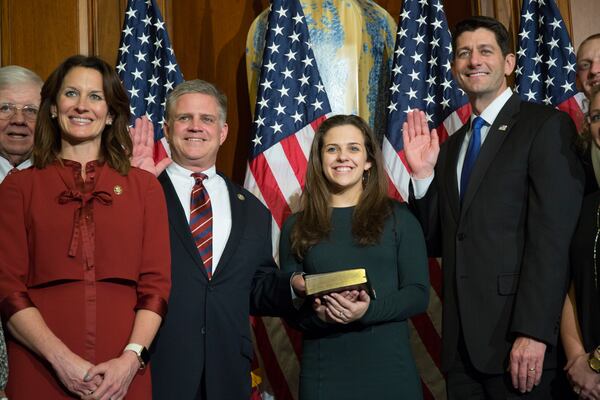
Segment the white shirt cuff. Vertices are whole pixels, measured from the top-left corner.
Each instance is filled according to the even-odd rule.
[[[424,197],[426,193],[434,178],[435,173],[432,173],[429,177],[418,179],[411,176],[411,180],[413,187],[413,193],[416,200],[420,199]]]

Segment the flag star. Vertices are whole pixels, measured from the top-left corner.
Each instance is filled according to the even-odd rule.
[[[276,90],[280,92],[280,96],[283,98],[285,96],[289,96],[288,93],[288,92],[290,89],[285,87],[283,84],[282,87],[279,89]]]
[[[144,98],[149,106],[150,103],[151,104],[155,104],[155,96],[149,93],[147,97]]]
[[[520,57],[526,57],[526,49],[522,47],[519,47],[519,50],[517,52],[517,56]]]
[[[131,26],[127,26],[126,28],[122,30],[124,37],[130,36],[130,35],[132,36],[133,27]]]
[[[556,64],[557,58],[549,58],[547,62],[546,60],[546,64],[548,65],[548,68],[556,67]]]
[[[435,4],[432,5],[437,9],[435,10],[439,13],[443,8],[443,7],[439,2]]]
[[[418,1],[420,5],[421,3],[421,6],[427,6],[428,4],[428,0],[420,0]]]
[[[301,62],[303,63],[305,68],[309,67],[307,66],[312,66],[312,61],[314,60],[307,55]]]
[[[145,60],[146,54],[147,53],[142,53],[140,49],[137,54],[134,56],[137,58],[138,62],[141,62]]]
[[[119,51],[122,53],[129,53],[129,47],[131,46],[124,44],[119,48]]]
[[[160,122],[159,125],[160,123],[161,128],[164,128],[164,126],[166,122],[165,118],[163,117]]]
[[[117,65],[116,69],[121,73],[125,71],[126,63],[122,61]]]
[[[267,48],[272,52],[270,53],[278,53],[279,51],[279,45],[274,42]]]
[[[563,67],[567,72],[567,73],[571,72],[575,72],[575,64],[574,64],[570,62],[566,62],[568,63],[564,66]]]
[[[320,102],[317,98],[314,103],[310,104],[315,108],[315,112],[317,110],[322,110],[322,106],[323,102]]]
[[[135,18],[136,16],[136,12],[138,11],[131,9],[133,8],[129,8],[127,12],[126,11],[126,16],[127,14],[128,18]]]
[[[430,86],[435,84],[436,80],[436,77],[432,75],[431,74],[427,80],[426,78],[426,81]]]
[[[552,96],[546,95],[545,99],[542,101],[547,105],[552,105]]]
[[[518,76],[520,76],[522,73],[523,66],[518,66],[515,71],[515,75]]]
[[[388,108],[390,114],[391,113],[395,111],[397,111],[397,103],[395,102],[390,102],[390,103],[387,108]]]
[[[276,66],[276,64],[271,61],[273,60],[269,60],[269,62],[263,66],[268,70],[266,71],[274,71]]]
[[[424,43],[424,38],[425,36],[420,34],[416,34],[418,35],[414,38],[416,45],[417,45],[421,43]]]
[[[436,29],[441,29],[442,27],[442,20],[438,20],[437,18],[432,22],[432,26],[434,27],[434,31]]]
[[[153,64],[154,68],[159,68],[160,66],[160,58],[156,58],[150,63]]]
[[[433,121],[432,116],[432,115],[426,112],[425,114],[427,122],[430,123]]]
[[[559,42],[558,38],[554,38],[554,36],[551,41],[547,44],[549,45],[551,50],[558,46],[558,42]]]
[[[281,127],[282,129],[283,124],[279,124],[277,121],[270,127],[273,129],[273,133],[276,134],[276,133],[280,133],[282,132]]]
[[[286,67],[284,71],[281,72],[284,77],[284,79],[288,78],[292,79],[292,72],[294,72],[290,70]]]
[[[133,86],[130,90],[129,88],[130,98],[134,99],[132,98],[138,97],[138,95],[139,89],[137,89],[134,87]]]
[[[274,108],[275,111],[277,111],[277,115],[284,114],[285,112],[285,108],[287,108],[280,103],[279,103],[277,107]]]
[[[398,46],[399,47],[395,50],[394,54],[395,53],[398,57],[405,54],[404,52],[405,48],[403,47]]]
[[[552,77],[548,76],[545,81],[545,83],[546,87],[554,86],[554,77]]]
[[[530,88],[529,91],[524,95],[527,96],[527,101],[534,101],[536,96],[536,95]]]
[[[521,37],[521,40],[525,40],[529,38],[529,33],[531,32],[524,30],[522,31],[517,35]]]
[[[397,83],[393,83],[390,88],[390,90],[392,93],[396,93],[399,92],[399,85]]]
[[[257,127],[265,126],[265,122],[264,124],[265,118],[260,116],[255,120],[255,122],[257,125]]]
[[[154,40],[154,45],[156,49],[162,48],[162,39],[156,38],[155,42]]]
[[[288,58],[288,62],[296,59],[296,52],[294,52],[290,49],[287,54],[284,55]]]
[[[168,91],[173,90],[173,85],[174,83],[168,80],[167,80],[164,86]]]
[[[538,8],[540,6],[542,6],[546,4],[545,1],[546,0],[537,0],[538,4]]]
[[[402,38],[407,36],[407,29],[400,27],[398,30],[397,34],[398,38]]]
[[[139,71],[136,67],[135,71],[132,72],[132,74],[134,77],[134,82],[137,79],[142,79],[142,71]]]
[[[574,51],[574,50],[571,43],[569,43],[566,47],[566,48],[569,52],[571,54],[575,54]]]
[[[415,99],[417,98],[416,94],[418,93],[411,87],[408,92],[404,93],[408,96],[409,96],[409,100],[415,98]]]
[[[408,107],[407,105],[407,107],[404,111],[405,115],[406,114],[412,110],[409,105]]]
[[[419,75],[419,73],[415,70],[413,68],[412,73],[408,74],[411,78],[411,81],[414,82],[416,80],[420,80]]]
[[[268,107],[268,99],[266,99],[263,97],[258,103],[258,104],[261,108]]]
[[[444,88],[444,90],[450,89],[451,87],[452,81],[445,78],[443,82],[441,84]]]
[[[309,83],[309,77],[308,77],[304,74],[298,79],[301,85],[301,87],[305,85],[305,84],[308,85]]]
[[[450,99],[443,98],[442,102],[440,104],[443,108],[444,109],[449,107],[449,105]]]
[[[401,14],[400,19],[401,17],[401,21],[402,19],[406,19],[410,18],[410,10],[408,10],[404,9]]]
[[[130,105],[130,113],[134,115],[135,115],[135,113],[136,107],[135,107],[132,105]]]
[[[306,103],[305,99],[306,97],[306,95],[304,95],[301,93],[299,93],[294,99],[299,103],[297,104]]]
[[[172,63],[171,60],[165,67],[168,71],[169,72],[174,72],[176,69],[177,65]]]
[[[272,88],[271,83],[272,85],[273,81],[268,81],[270,80],[266,79],[259,85],[263,87],[263,90],[271,89]]]
[[[544,22],[544,16],[542,15],[540,15],[538,21],[538,26],[541,27],[543,26]]]
[[[531,83],[536,82],[540,82],[539,78],[540,74],[536,74],[535,71],[532,71],[531,75],[528,76],[528,77],[531,81]]]
[[[273,31],[276,37],[278,35],[283,35],[283,27],[281,27],[277,24],[273,30]]]
[[[149,82],[151,86],[152,87],[156,85],[158,85],[159,78],[157,76],[153,75],[149,80]]]
[[[573,83],[567,82],[560,86],[563,88],[565,93],[570,92],[568,91],[573,91],[572,84]]]
[[[253,140],[251,141],[253,142],[255,147],[259,145],[262,145],[261,141],[262,137],[257,134]]]
[[[152,116],[153,114],[148,111],[146,111],[145,115],[147,119],[151,122],[152,122]]]
[[[553,32],[556,28],[557,29],[561,27],[560,25],[560,21],[555,18],[554,17],[554,21],[551,23],[550,24],[553,28]]]
[[[531,14],[529,10],[527,10],[527,12],[522,16],[525,18],[525,22],[529,21],[533,21],[533,18],[532,18],[534,14],[532,12]]]
[[[437,57],[432,57],[427,61],[430,66],[432,67],[437,66]]]
[[[150,36],[143,33],[142,35],[138,37],[138,40],[140,40],[140,43],[141,45],[145,43],[148,44],[149,44],[149,40]]]
[[[147,17],[141,20],[144,22],[144,26],[149,26],[147,25],[151,24],[151,18],[148,14],[148,16],[145,16]]]
[[[537,37],[536,41],[538,44],[538,46],[542,44],[544,40],[543,38],[543,34],[539,34]]]
[[[297,41],[299,42],[299,38],[300,34],[296,32],[292,33],[294,34],[288,36],[289,40],[290,38],[292,42],[290,43],[293,43]]]
[[[446,60],[446,62],[443,67],[447,71],[451,70],[451,65],[450,60]]]
[[[401,73],[401,67],[402,69],[401,65],[397,64],[392,70],[392,73],[393,71],[394,75],[397,75]]]
[[[420,26],[424,24],[426,24],[426,17],[425,15],[421,15],[416,21],[419,25]]]
[[[299,13],[297,13],[295,17],[291,18],[295,21],[295,24],[298,24],[303,22],[303,18],[305,18]]]
[[[157,31],[160,31],[162,28],[164,31],[164,22],[163,22],[159,20],[158,19],[154,25],[155,26]]]
[[[301,113],[300,115],[296,109],[296,112],[291,116],[294,120],[295,123],[301,122],[302,118]]]
[[[541,54],[537,53],[536,52],[536,56],[532,58],[536,65],[537,64],[541,62],[542,62],[542,60],[543,56]]]
[[[422,61],[421,60],[422,55],[416,52],[410,57],[413,59],[415,64]]]
[[[448,52],[448,53],[452,53],[452,44],[450,43],[446,46],[445,47]]]
[[[434,102],[434,98],[429,92],[428,95],[424,100],[427,104],[428,105],[429,105]]]
[[[277,14],[279,14],[279,18],[284,17],[286,16],[287,10],[288,9],[284,9],[282,5],[279,10],[276,11]]]
[[[440,38],[438,36],[437,38],[433,38],[431,41],[430,46],[431,44],[432,49],[436,49],[434,48],[439,47],[439,42]]]
[[[314,88],[317,88],[318,92],[319,93],[324,91],[324,85],[320,82],[314,86],[316,87]]]

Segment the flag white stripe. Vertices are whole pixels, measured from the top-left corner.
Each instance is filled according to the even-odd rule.
[[[279,189],[288,204],[289,204],[291,199],[300,194],[301,187],[280,143],[277,143],[263,153],[268,164]]]

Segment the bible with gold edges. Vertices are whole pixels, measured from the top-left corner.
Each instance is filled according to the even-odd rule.
[[[328,293],[335,292],[341,292],[347,290],[365,290],[373,300],[377,297],[369,281],[365,268],[357,268],[333,272],[316,274],[304,275],[307,296],[312,296],[319,297]]]

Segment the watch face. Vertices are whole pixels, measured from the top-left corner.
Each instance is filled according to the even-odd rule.
[[[598,359],[595,357],[591,357],[588,361],[590,368],[597,372],[600,372],[600,359]]]

